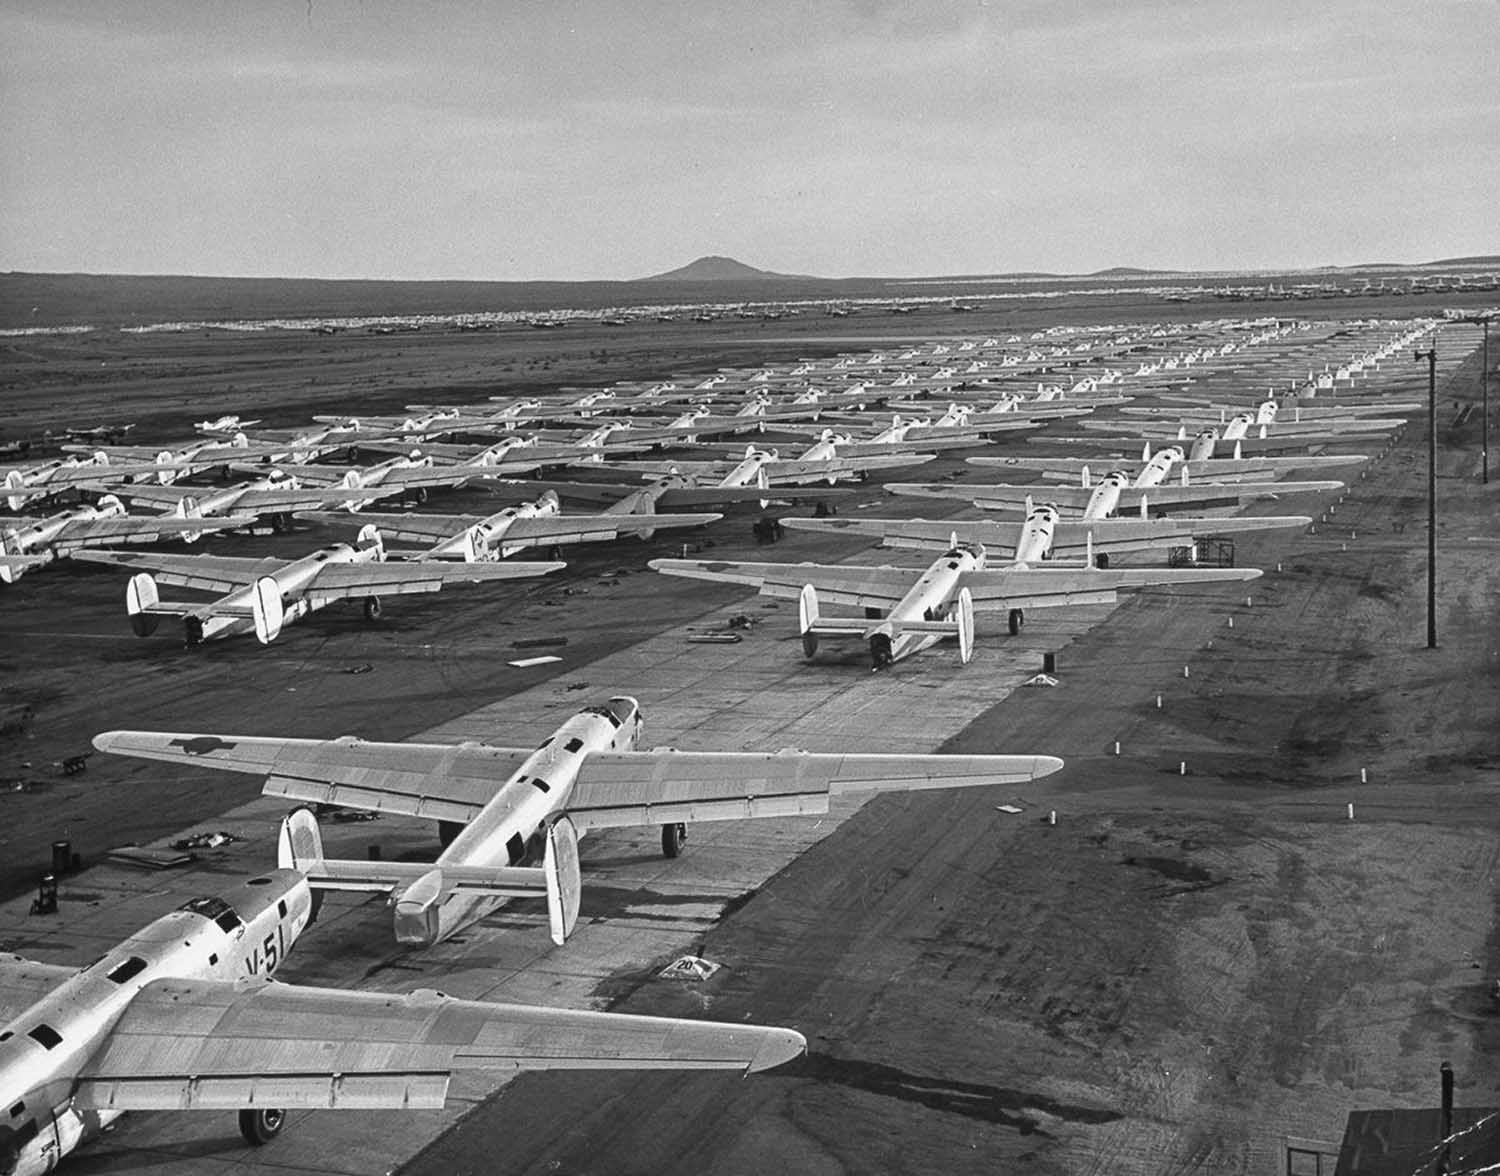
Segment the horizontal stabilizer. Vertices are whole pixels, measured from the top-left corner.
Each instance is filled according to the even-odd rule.
[[[320,889],[354,891],[394,892],[403,890],[432,872],[440,875],[439,902],[454,893],[498,897],[545,898],[547,893],[544,871],[539,868],[525,867],[435,866],[431,863],[367,861],[355,859],[320,859],[301,866],[311,886]]]

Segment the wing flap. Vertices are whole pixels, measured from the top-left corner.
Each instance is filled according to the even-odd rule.
[[[79,1083],[74,1102],[81,1107],[99,1110],[232,1110],[260,1107],[322,1109],[440,1109],[445,1103],[449,1076],[413,1073],[345,1074],[268,1077],[249,1073],[208,1078],[195,1075],[154,1079],[119,1077],[110,1080],[88,1079]]]

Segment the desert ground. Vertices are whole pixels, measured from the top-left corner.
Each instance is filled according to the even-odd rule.
[[[705,826],[679,863],[661,863],[651,831],[585,843],[584,923],[574,942],[554,949],[532,915],[503,912],[462,941],[423,956],[396,949],[381,904],[344,902],[300,944],[283,975],[293,981],[396,987],[794,1026],[810,1039],[806,1059],[752,1079],[664,1074],[543,1074],[472,1088],[443,1116],[300,1114],[286,1135],[252,1155],[226,1116],[134,1115],[71,1162],[77,1172],[797,1172],[1267,1173],[1280,1170],[1287,1136],[1334,1144],[1352,1108],[1435,1104],[1438,1063],[1452,1061],[1464,1105],[1500,1105],[1484,1056],[1495,1046],[1497,786],[1495,564],[1494,487],[1479,484],[1478,331],[1451,325],[1439,333],[1437,649],[1426,648],[1426,419],[1415,418],[1346,491],[1293,506],[1319,520],[1309,530],[1239,540],[1237,562],[1266,572],[1241,592],[1149,593],[1072,616],[1038,614],[1015,640],[981,626],[979,656],[966,668],[941,648],[874,676],[858,656],[802,663],[790,615],[743,592],[654,577],[644,561],[682,548],[668,536],[575,557],[560,577],[394,604],[377,627],[332,609],[267,648],[232,643],[196,650],[128,633],[118,574],[77,564],[49,568],[5,589],[0,883],[6,890],[0,949],[81,964],[188,889],[263,867],[276,811],[251,778],[195,775],[97,755],[74,777],[53,770],[100,729],[120,727],[394,739],[434,730],[531,738],[595,695],[638,693],[666,742],[684,746],[843,745],[1055,753],[1068,768],[1017,796],[985,790],[878,799],[825,821]],[[356,337],[79,336],[9,340],[2,408],[6,434],[135,418],[144,437],[167,439],[199,415],[237,411],[289,426],[316,412],[368,411],[850,351],[877,339],[1020,329],[1050,312],[1030,309],[995,320],[655,325],[648,329]],[[218,827],[246,834],[177,876],[99,864],[108,848]],[[758,557],[746,513],[688,538],[728,558],[874,558],[863,541],[796,535]],[[54,838],[68,838],[89,868],[64,880],[60,917],[27,917],[29,890]],[[343,841],[431,853],[431,832],[382,822],[343,829]],[[657,979],[659,967],[687,949],[725,966],[701,986]],[[687,630],[724,627],[738,613],[756,619],[741,646],[686,646]],[[310,533],[209,542],[213,550],[298,552],[312,545]],[[566,635],[561,663],[517,671],[517,641]],[[1423,396],[1426,366],[1401,362],[1382,386]],[[1017,690],[1047,651],[1058,655],[1058,686]],[[1153,318],[1162,307],[1072,309],[1099,322]],[[873,482],[842,510],[892,509]],[[962,455],[925,467],[924,480],[960,469]],[[478,490],[445,500],[456,510],[484,502]]]

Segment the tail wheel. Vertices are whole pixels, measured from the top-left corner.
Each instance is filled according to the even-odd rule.
[[[1024,624],[1024,614],[1022,609],[1010,609],[1008,619],[1008,627],[1010,635],[1014,636],[1019,634]]]
[[[260,1146],[269,1142],[279,1134],[285,1125],[285,1111],[278,1108],[267,1108],[263,1109],[242,1109],[239,1113],[239,1129],[245,1140],[252,1146]]]
[[[669,823],[662,826],[662,850],[665,857],[670,859],[679,857],[681,853],[687,837],[685,823]]]
[[[374,622],[380,618],[382,611],[382,605],[379,597],[373,595],[366,598],[363,605],[365,620]]]

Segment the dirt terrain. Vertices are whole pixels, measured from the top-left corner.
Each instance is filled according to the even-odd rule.
[[[1488,985],[1500,972],[1494,928],[1497,665],[1494,550],[1465,540],[1495,534],[1493,488],[1477,481],[1477,354],[1441,383],[1439,649],[1425,648],[1425,422],[1417,420],[1309,534],[1240,541],[1238,563],[1267,569],[1242,600],[1188,608],[1169,593],[1137,597],[1062,653],[1058,688],[1017,691],[947,745],[949,750],[1041,749],[1067,758],[1067,771],[1025,799],[1057,811],[1057,824],[996,814],[994,798],[977,793],[874,801],[724,917],[700,947],[703,956],[748,961],[695,988],[617,979],[602,996],[619,1011],[754,1018],[801,1028],[812,1046],[803,1062],[750,1080],[684,1075],[530,1075],[513,1083],[404,1169],[409,1172],[816,1172],[1260,1173],[1277,1170],[1284,1135],[1335,1141],[1350,1108],[1433,1103],[1439,1060],[1454,1062],[1463,1104],[1495,1105],[1500,1093],[1483,1060],[1496,1041]],[[225,779],[211,793],[185,775],[134,765],[124,789],[49,770],[101,728],[131,725],[400,738],[550,675],[588,686],[588,663],[645,633],[718,609],[726,597],[638,570],[677,545],[662,539],[580,559],[552,581],[453,592],[435,609],[395,602],[378,628],[333,610],[265,648],[232,643],[193,651],[129,635],[118,574],[77,564],[46,570],[6,589],[0,648],[10,726],[0,744],[0,886],[28,887],[53,838],[66,835],[85,855],[192,826],[257,793],[257,781]],[[222,341],[160,336],[25,341],[26,356],[6,366],[5,414],[29,430],[134,415],[165,437],[199,414],[239,411],[294,425],[312,411],[351,411],[612,378],[641,378],[855,347],[841,332],[789,338],[779,322],[611,343],[606,363],[584,335],[445,336],[257,342],[228,362]],[[521,639],[567,633],[567,661],[522,672],[506,666]],[[305,550],[310,533],[237,542],[236,552]],[[714,549],[754,559],[747,514]],[[1470,347],[1475,333],[1452,331],[1438,345]],[[1426,392],[1415,364],[1402,390]]]

